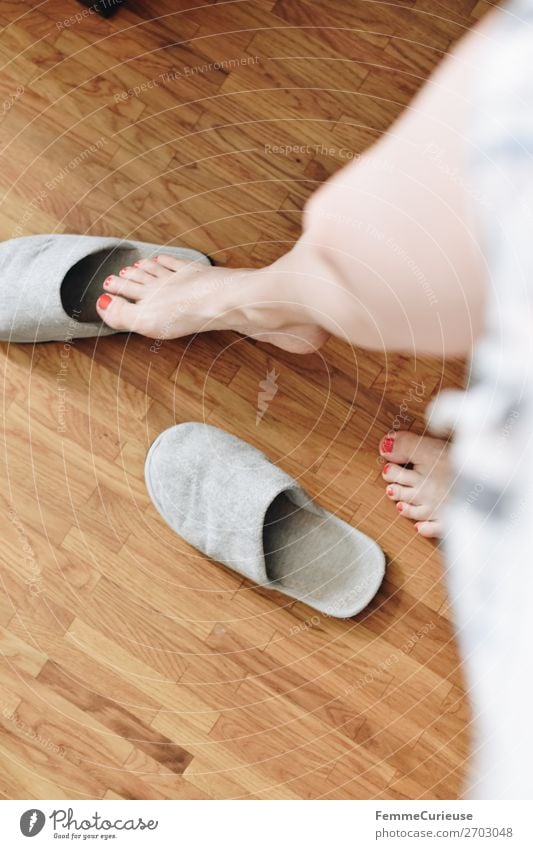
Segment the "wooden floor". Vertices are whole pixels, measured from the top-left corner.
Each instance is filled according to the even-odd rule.
[[[415,534],[384,496],[376,447],[383,432],[400,425],[422,432],[424,404],[444,386],[461,386],[462,364],[369,354],[334,341],[317,355],[298,357],[226,332],[163,344],[154,354],[147,339],[122,337],[35,346],[1,345],[3,453],[0,631],[0,793],[6,798],[458,798],[469,751],[468,713],[437,548]],[[0,238],[51,231],[114,235],[189,245],[209,253],[219,264],[258,266],[281,255],[298,236],[302,206],[317,185],[382,134],[452,43],[488,6],[474,0],[370,2],[366,0],[245,0],[207,4],[191,0],[132,0],[109,22],[90,14],[73,0],[0,1],[1,194]],[[389,558],[386,581],[371,607],[351,621],[337,621],[252,586],[194,552],[165,526],[151,505],[143,484],[143,460],[153,438],[168,425],[187,420],[206,420],[252,442],[301,482],[322,504],[377,538]],[[256,425],[260,384],[273,369],[278,390]],[[306,148],[298,154],[274,154],[268,145],[297,145]]]

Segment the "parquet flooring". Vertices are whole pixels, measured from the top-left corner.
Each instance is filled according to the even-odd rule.
[[[33,346],[0,345],[3,384],[0,639],[0,793],[7,798],[331,798],[455,798],[460,795],[468,749],[468,714],[438,549],[400,519],[384,495],[377,455],[377,440],[401,418],[403,426],[422,432],[424,404],[443,387],[463,385],[462,363],[368,353],[331,340],[318,355],[298,357],[228,332],[169,342],[150,352],[151,340],[126,336]],[[298,237],[302,206],[318,184],[384,133],[451,45],[489,6],[475,0],[327,0],[238,0],[218,3],[187,0],[130,0],[112,20],[100,19],[75,2],[0,0],[1,238],[44,232],[84,232],[188,245],[209,253],[218,264],[259,266],[280,256]],[[386,581],[370,608],[350,622],[319,617],[305,606],[254,588],[231,572],[206,560],[171,533],[151,505],[143,483],[143,459],[152,440],[167,425],[202,419],[250,440],[301,482],[322,504],[377,538],[389,560]],[[259,384],[274,368],[279,391],[256,425]],[[297,154],[272,153],[273,145],[302,145]]]

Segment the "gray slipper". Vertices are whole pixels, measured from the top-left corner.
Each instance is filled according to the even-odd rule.
[[[140,259],[163,253],[169,254],[181,260],[210,264],[208,257],[194,250],[108,237],[58,234],[21,237],[0,243],[0,339],[15,342],[31,342],[54,341],[110,334],[117,332],[100,321],[94,308],[97,299],[103,291],[102,285],[105,278]]]
[[[258,449],[218,428],[199,423],[183,423],[167,429],[152,444],[146,459],[145,478],[149,494],[158,511],[172,529],[200,551],[253,581],[304,602],[323,613],[340,618],[353,616],[364,608],[378,591],[385,573],[385,557],[375,542],[336,516],[315,504],[295,480],[275,465]]]

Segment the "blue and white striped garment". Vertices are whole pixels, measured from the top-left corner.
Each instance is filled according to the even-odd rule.
[[[476,209],[489,270],[490,295],[485,335],[473,355],[470,388],[464,393],[443,393],[430,410],[429,423],[439,429],[453,428],[455,435],[451,453],[455,475],[447,519],[447,534],[444,542],[449,586],[472,709],[474,748],[470,796],[477,798],[533,799],[533,263],[533,0],[518,0],[502,8],[500,28],[487,43],[486,61],[481,65],[471,93],[475,105],[468,134],[472,173],[484,202]]]

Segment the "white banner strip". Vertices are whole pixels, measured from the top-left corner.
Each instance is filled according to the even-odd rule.
[[[369,847],[452,847],[508,847],[512,849],[531,849],[533,845],[533,828],[531,822],[531,806],[528,802],[478,801],[422,802],[350,801],[88,801],[0,801],[2,847],[59,847],[68,841],[83,845],[130,847],[179,846],[221,849],[283,849],[294,845],[311,849],[330,849],[334,846],[362,849]]]

